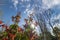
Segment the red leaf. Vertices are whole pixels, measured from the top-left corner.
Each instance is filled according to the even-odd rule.
[[[9,40],[7,38],[3,38],[2,40]]]

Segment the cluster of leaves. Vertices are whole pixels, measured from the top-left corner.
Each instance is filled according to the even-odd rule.
[[[6,29],[4,31],[0,32],[0,40],[34,40],[35,36],[33,32],[32,34],[32,31],[30,27],[30,25],[27,25],[27,28],[25,28],[25,30],[19,27],[18,24],[20,17],[18,14],[17,16],[13,17],[12,18],[13,21],[15,23],[10,25],[11,26],[4,25],[6,24],[1,25],[2,29]],[[1,23],[0,24],[2,24],[2,20]],[[26,25],[24,25],[25,27],[26,27]]]
[[[5,29],[5,31],[0,33],[0,40],[30,40],[29,37],[28,33],[29,31],[27,28],[25,31],[17,25],[15,24],[11,24],[13,25],[10,25],[9,29]]]

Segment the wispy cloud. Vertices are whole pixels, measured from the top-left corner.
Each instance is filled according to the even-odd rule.
[[[17,5],[19,4],[19,5],[24,5],[25,2],[29,2],[30,0],[12,0],[13,5],[14,5],[15,9],[17,9],[18,8]],[[27,5],[27,7],[30,7],[30,4],[29,5]],[[19,3],[20,3],[20,4]]]
[[[60,12],[58,15],[52,16],[51,20],[59,20],[60,18]]]
[[[12,0],[14,6],[17,10],[18,1],[19,0]]]
[[[42,4],[49,8],[54,7],[52,6],[59,5],[60,4],[60,0],[43,0],[42,2],[44,3]]]
[[[51,17],[51,22],[54,24],[52,25],[60,24],[60,13],[57,15],[55,15]]]
[[[26,15],[30,17],[30,14],[34,14],[34,9],[32,8],[33,9],[28,9],[28,8],[23,12],[28,14]]]
[[[29,0],[21,0],[22,2],[27,1],[31,1]]]
[[[60,19],[60,12],[59,15],[55,16],[54,19],[55,20]]]

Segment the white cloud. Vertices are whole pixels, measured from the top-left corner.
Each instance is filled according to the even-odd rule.
[[[17,9],[18,0],[12,0],[14,7]]]
[[[29,4],[28,3],[27,8],[30,8],[31,5]]]
[[[60,23],[60,14],[54,16],[52,16],[50,20],[52,23],[52,25],[55,25]]]
[[[60,30],[60,23],[56,23],[53,27],[58,27]]]
[[[42,3],[43,1],[43,5],[49,8],[54,7],[52,6],[59,5],[60,4],[60,0],[43,0]]]
[[[51,20],[59,20],[60,18],[60,12],[59,14],[51,18]]]
[[[22,0],[20,1],[24,2],[28,1],[27,2],[31,0]]]
[[[31,0],[20,0],[22,2],[19,2],[19,0],[13,0],[12,1],[14,6],[17,10],[17,7],[18,3],[22,4],[22,6],[24,2],[29,2]],[[30,3],[29,5],[26,6],[29,7],[30,7]]]
[[[33,8],[31,9],[26,8],[26,10],[24,12],[25,14],[26,12],[29,17],[31,13],[32,15],[34,13],[34,9]]]

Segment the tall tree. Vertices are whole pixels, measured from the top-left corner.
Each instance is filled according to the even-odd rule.
[[[39,24],[41,31],[43,33],[43,36],[44,36],[44,40],[47,40],[46,36],[47,36],[47,34],[49,32],[47,28],[47,24],[49,24],[50,25],[50,27],[48,26],[50,28],[51,27],[53,29],[53,25],[52,25],[52,22],[50,20],[51,19],[51,16],[53,13],[51,9],[47,9],[46,11],[45,9],[42,9],[38,7],[35,7],[35,9],[34,9],[34,18],[36,18]],[[47,23],[48,22],[48,23]]]

